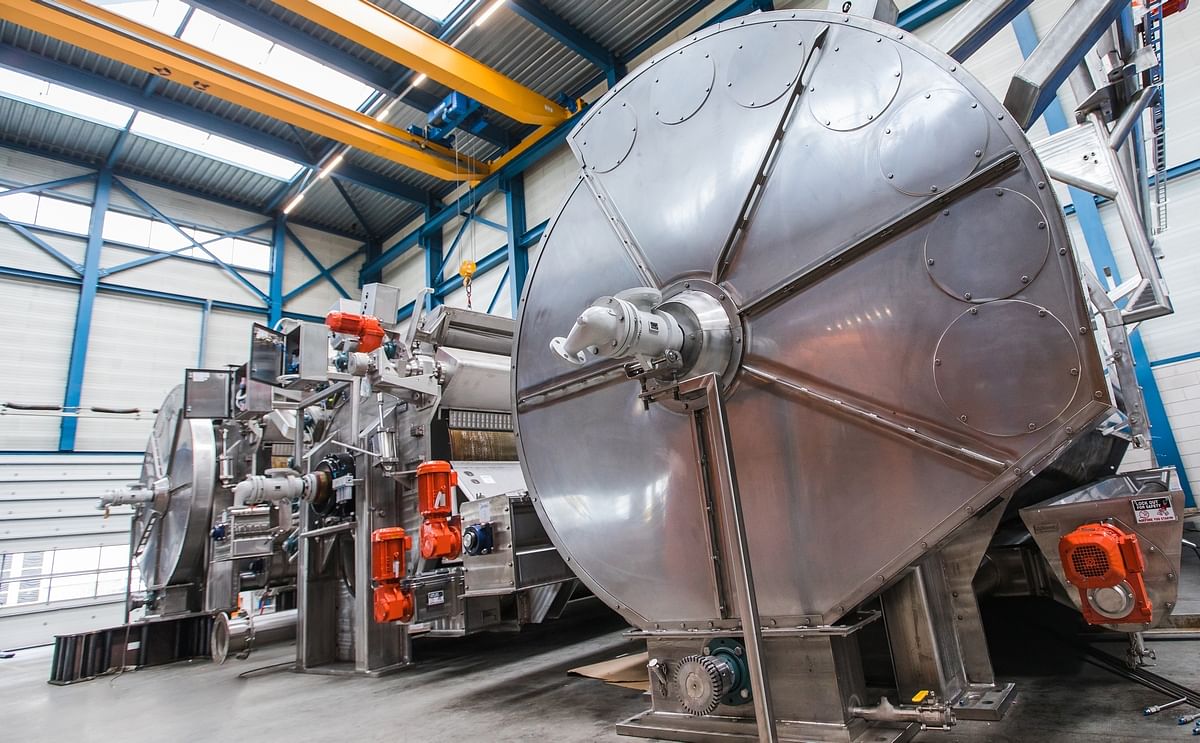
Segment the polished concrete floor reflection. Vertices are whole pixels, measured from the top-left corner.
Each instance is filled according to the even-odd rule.
[[[216,666],[201,662],[138,670],[61,688],[45,684],[51,656],[48,649],[24,651],[0,663],[0,741],[69,741],[73,743],[129,741],[382,741],[393,743],[427,743],[431,741],[618,741],[612,724],[645,708],[640,692],[566,675],[569,668],[641,649],[622,636],[623,624],[599,605],[578,607],[565,620],[516,635],[417,642],[420,665],[380,680],[298,675],[278,667],[251,671],[291,660],[292,646],[265,647],[247,659]],[[1176,726],[1177,709],[1148,719],[1140,712],[1145,706],[1166,701],[1159,695],[1084,662],[1050,638],[1046,628],[1075,637],[1071,616],[1040,602],[1009,602],[990,611],[989,632],[999,677],[1018,682],[1019,697],[1005,720],[999,723],[963,722],[951,732],[925,732],[917,739],[927,742],[1063,742],[1191,740],[1191,727]],[[1200,687],[1200,641],[1154,641],[1160,659],[1156,671],[1190,687]],[[1114,642],[1101,647],[1120,655],[1124,646]]]

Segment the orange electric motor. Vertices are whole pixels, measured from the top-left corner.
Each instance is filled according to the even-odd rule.
[[[1152,621],[1152,608],[1143,579],[1144,563],[1137,536],[1110,524],[1090,523],[1080,526],[1060,539],[1059,552],[1067,581],[1079,590],[1083,616],[1091,624],[1134,623],[1148,623]]]
[[[423,463],[417,467],[418,505],[423,518],[420,534],[421,556],[426,559],[442,558],[453,559],[459,556],[462,546],[461,518],[453,513],[452,501],[453,489],[457,484],[457,475],[449,462],[437,460]]]
[[[375,317],[344,312],[335,311],[329,313],[326,317],[326,325],[334,332],[358,337],[359,341],[357,351],[364,353],[369,353],[381,347],[386,336],[385,332],[379,320]]]
[[[375,530],[372,534],[372,576],[374,587],[374,616],[377,623],[406,622],[412,619],[414,608],[414,599],[411,589],[402,588],[401,581],[405,578],[407,553],[413,542],[402,527],[389,527]]]

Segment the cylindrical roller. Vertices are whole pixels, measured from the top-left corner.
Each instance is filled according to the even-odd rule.
[[[218,615],[213,625],[210,648],[213,661],[222,665],[231,654],[235,655],[249,649],[256,649],[272,643],[294,640],[296,635],[297,609],[292,609],[263,614],[241,616],[234,618],[223,612]]]

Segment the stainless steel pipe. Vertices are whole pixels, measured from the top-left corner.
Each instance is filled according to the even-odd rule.
[[[212,630],[210,648],[213,662],[222,665],[231,653],[235,654],[273,643],[294,640],[296,636],[297,609],[233,618],[223,612],[218,615]]]

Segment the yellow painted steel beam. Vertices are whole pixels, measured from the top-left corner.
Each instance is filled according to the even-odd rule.
[[[361,113],[338,105],[276,79],[81,0],[0,0],[0,18],[37,32],[165,78],[430,175],[447,180],[461,180],[484,177],[492,171],[489,166]]]
[[[353,41],[480,102],[485,106],[520,122],[542,125],[561,123],[572,115],[564,107],[513,80],[461,51],[413,26],[366,0],[273,0],[278,4]]]

